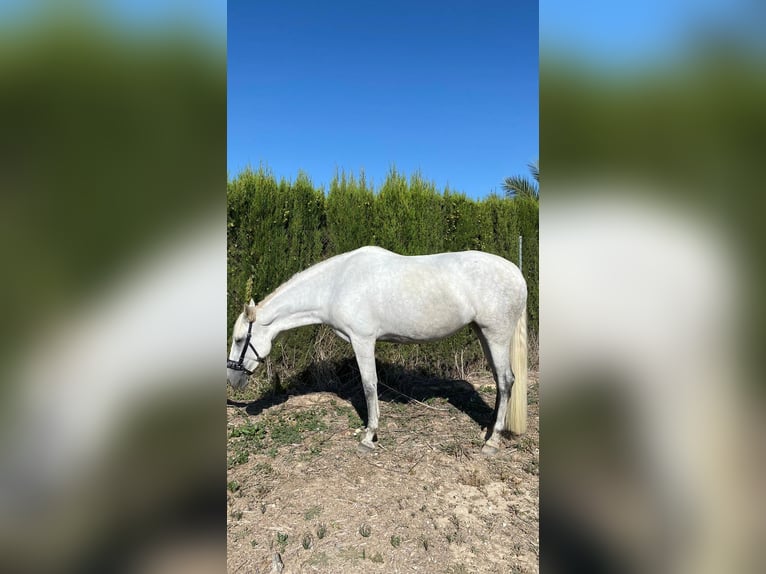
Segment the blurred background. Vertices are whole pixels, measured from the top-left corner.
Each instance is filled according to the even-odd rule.
[[[3,266],[0,284],[3,317],[0,328],[0,572],[215,571],[225,568],[225,390],[222,367],[225,350],[226,3],[222,1],[25,1],[0,2],[0,244]]]
[[[540,227],[541,504],[541,571],[546,572],[763,572],[766,565],[762,544],[764,537],[764,385],[757,369],[764,340],[764,308],[758,286],[763,282],[764,145],[766,132],[766,51],[763,3],[745,1],[574,3],[541,1],[540,127],[542,165]]]
[[[226,6],[224,2],[45,1],[0,3],[0,248],[2,255],[0,350],[0,570],[4,572],[211,572],[225,565],[224,423],[225,257]],[[764,339],[762,240],[766,59],[763,4],[753,1],[574,3],[540,2],[541,80],[540,350],[542,418],[541,571],[759,572],[764,570],[764,387],[757,368]]]

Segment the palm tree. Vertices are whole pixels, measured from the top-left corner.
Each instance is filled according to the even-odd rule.
[[[519,197],[523,197],[535,199],[539,199],[539,159],[534,162],[528,163],[528,167],[532,176],[532,181],[526,176],[520,175],[512,176],[505,178],[502,185],[507,197],[512,198]]]

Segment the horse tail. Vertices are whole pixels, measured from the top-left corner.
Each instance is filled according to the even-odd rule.
[[[511,343],[511,368],[515,378],[511,391],[510,404],[506,415],[505,428],[517,435],[525,434],[527,425],[527,387],[528,369],[527,330],[527,312],[525,306],[514,331]]]

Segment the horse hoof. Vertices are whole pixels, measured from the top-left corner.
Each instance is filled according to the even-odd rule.
[[[360,454],[365,455],[370,454],[375,451],[374,446],[370,446],[360,442],[360,443],[357,444],[357,452]]]
[[[484,445],[481,450],[481,453],[485,456],[493,456],[497,454],[500,448],[493,446],[489,444],[484,444]]]

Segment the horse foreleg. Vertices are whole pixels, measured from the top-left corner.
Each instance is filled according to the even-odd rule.
[[[375,348],[375,340],[352,340],[352,346],[354,350],[359,368],[366,400],[368,416],[367,427],[365,435],[360,444],[360,450],[365,451],[369,451],[375,448],[373,441],[378,429],[379,409],[377,391],[377,376],[374,352]]]

